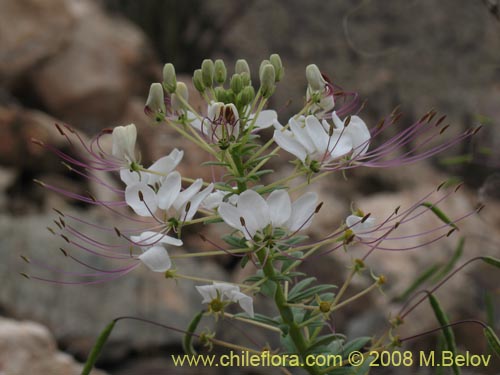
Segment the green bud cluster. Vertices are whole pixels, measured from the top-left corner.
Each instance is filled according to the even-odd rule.
[[[252,84],[250,67],[246,60],[240,59],[236,61],[233,74],[229,76],[225,63],[222,59],[218,59],[214,62],[210,59],[204,59],[200,69],[195,70],[192,78],[194,86],[202,95],[211,94],[214,100],[227,104],[234,103],[240,112],[246,106],[251,104],[254,100],[256,96],[256,90]],[[280,56],[277,54],[272,54],[269,59],[262,62],[259,71],[260,84],[259,95],[267,100],[274,93],[277,83],[283,78],[284,70]]]

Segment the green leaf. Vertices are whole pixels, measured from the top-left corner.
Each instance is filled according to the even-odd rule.
[[[334,285],[322,284],[323,285],[318,285],[310,288],[302,292],[296,293],[291,296],[289,294],[288,298],[288,302],[291,303],[298,303],[304,300],[310,299],[310,298],[316,296],[314,295],[319,294],[322,292],[336,288],[336,286]]]
[[[371,338],[373,337],[366,337],[361,337],[354,339],[343,346],[342,355],[345,359],[351,352],[360,350],[373,339]]]
[[[261,314],[255,313],[253,318],[247,317],[249,316],[245,313],[240,313],[242,314],[237,314],[234,316],[241,316],[248,320],[251,320],[266,324],[271,326],[278,327],[279,327],[281,323],[278,316],[278,318],[271,318]]]
[[[229,245],[236,248],[245,248],[246,246],[246,241],[244,238],[232,236],[233,235],[226,235],[222,237],[222,240],[226,242]]]
[[[203,309],[202,311],[195,315],[189,325],[183,338],[182,345],[184,352],[189,355],[196,355],[196,352],[192,344],[192,340],[193,334],[197,328],[203,314]]]
[[[481,257],[482,260],[488,264],[492,265],[498,268],[500,268],[500,260],[490,256],[484,256],[486,257]]]
[[[229,165],[229,164],[225,162],[208,161],[206,162],[201,163],[201,166],[221,166],[228,167]]]
[[[325,334],[327,335],[320,336],[315,339],[310,345],[307,352],[312,353],[313,350],[321,346],[327,346],[333,341],[339,341],[337,340],[342,339],[345,337],[341,334]]]
[[[310,277],[302,280],[293,286],[293,288],[289,291],[288,296],[288,298],[293,298],[296,294],[300,292],[315,281],[316,281],[316,277]]]
[[[398,301],[402,301],[408,298],[412,293],[429,279],[439,270],[440,266],[436,264],[432,266],[427,269],[415,279],[411,285],[399,296],[395,299]]]
[[[104,345],[108,339],[116,323],[116,320],[114,320],[110,323],[109,323],[101,333],[98,338],[88,357],[83,369],[81,375],[89,375],[97,360],[101,352]]]
[[[495,324],[495,310],[493,302],[492,294],[490,292],[486,292],[485,297],[485,306],[487,317],[487,321],[488,325],[492,327],[494,330]]]
[[[268,280],[262,284],[261,287],[261,293],[268,297],[274,298],[274,294],[275,296],[277,286],[275,282],[270,280]]]
[[[439,323],[443,327],[442,331],[446,342],[447,349],[453,353],[453,357],[455,357],[457,352],[456,344],[454,334],[452,329],[449,325],[449,320],[446,314],[442,309],[437,299],[433,294],[429,294],[428,296],[430,304]],[[452,367],[455,374],[458,375],[461,373],[460,368],[454,361]]]
[[[494,353],[499,357],[500,357],[500,341],[498,337],[492,328],[488,326],[488,327],[483,330],[485,336],[489,346]]]
[[[443,211],[433,204],[429,202],[424,202],[419,205],[429,208],[441,221],[442,221],[446,224],[450,225],[454,229],[458,230],[458,227],[454,224],[452,220],[448,218],[448,217]]]

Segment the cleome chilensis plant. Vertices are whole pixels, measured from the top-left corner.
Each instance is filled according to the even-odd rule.
[[[390,248],[391,240],[426,236],[426,245],[451,235],[456,231],[460,222],[478,211],[466,212],[460,217],[449,218],[438,205],[459,188],[443,184],[405,208],[396,207],[388,217],[377,217],[354,207],[341,225],[331,223],[331,230],[320,238],[310,239],[306,233],[323,205],[314,189],[315,182],[329,175],[345,176],[350,169],[399,167],[431,157],[474,135],[478,127],[442,140],[445,117],[431,111],[396,134],[393,126],[402,116],[397,109],[376,124],[369,125],[358,115],[363,105],[357,93],[343,90],[312,64],[305,68],[307,83],[303,108],[288,119],[278,118],[278,112],[269,108],[269,100],[284,77],[284,68],[278,54],[262,62],[255,78],[245,60],[237,60],[231,75],[222,60],[205,60],[192,76],[194,87],[207,103],[202,109],[191,106],[187,84],[178,81],[173,64],[165,64],[162,83],[152,83],[144,110],[160,133],[167,126],[206,152],[206,167],[218,170],[211,181],[183,175],[176,170],[183,158],[183,151],[174,147],[151,165],[143,165],[136,148],[137,128],[132,124],[103,131],[88,142],[66,125],[56,125],[71,146],[78,141],[86,151],[85,157],[78,159],[40,141],[34,141],[58,155],[73,172],[99,183],[116,196],[115,200],[100,200],[93,196],[80,195],[37,180],[45,188],[104,209],[131,223],[127,228],[98,226],[81,218],[57,211],[56,227],[50,231],[64,239],[72,250],[62,249],[63,255],[82,266],[81,273],[64,273],[65,279],[56,281],[35,275],[24,275],[30,279],[61,284],[93,284],[111,281],[142,267],[164,274],[166,282],[190,280],[200,297],[200,311],[194,311],[189,327],[170,327],[167,322],[148,322],[183,333],[183,349],[190,355],[211,350],[215,346],[262,355],[280,355],[283,360],[278,366],[286,374],[295,366],[310,374],[367,374],[381,352],[398,350],[405,342],[433,332],[442,332],[445,348],[457,355],[452,327],[457,324],[480,324],[490,346],[498,355],[500,345],[494,329],[479,320],[449,322],[434,294],[453,275],[474,261],[482,261],[499,268],[500,261],[491,257],[476,257],[455,268],[453,263],[429,291],[407,294],[402,310],[388,319],[385,333],[377,337],[347,337],[333,324],[337,311],[370,293],[376,293],[390,280],[370,267],[370,254],[382,250],[408,250],[412,248]],[[256,272],[239,284],[183,273],[183,263],[192,258],[215,257],[232,256],[244,267],[250,267]],[[201,321],[212,319],[223,325],[226,320],[237,320],[255,330],[267,330],[278,338],[279,346],[244,346],[219,339],[216,332],[199,329]],[[352,245],[365,249],[363,257],[353,258],[347,277],[341,285],[331,285],[301,271],[302,262],[319,262],[324,256],[335,256],[337,249],[349,253]],[[436,329],[410,337],[399,337],[398,329],[416,307],[429,300],[437,318]],[[185,226],[209,226],[217,223],[227,229],[221,239],[201,237],[212,250],[180,252]],[[430,230],[401,237],[397,230],[403,226],[411,228],[413,220],[426,215],[438,216],[441,224]],[[119,317],[101,333],[82,374],[89,374],[117,321],[127,319],[145,320],[139,317]],[[79,259],[79,251],[106,258],[116,264],[115,268],[103,270]],[[351,282],[361,274],[371,275],[372,285],[348,298],[344,297]],[[293,173],[277,179],[271,166],[278,157],[293,164]],[[103,243],[91,236],[96,229],[116,233],[116,243]],[[254,308],[255,298],[267,298],[275,308],[269,316]],[[113,186],[99,177],[102,172],[115,174],[122,186]],[[321,355],[339,358],[335,363],[310,360]],[[88,225],[88,232],[75,230],[74,221]],[[47,265],[24,258],[42,272]],[[110,138],[112,148],[105,148],[103,138]],[[354,363],[351,353],[358,353],[358,360]],[[459,374],[460,368],[453,365],[453,371]],[[412,360],[405,353],[404,362]]]

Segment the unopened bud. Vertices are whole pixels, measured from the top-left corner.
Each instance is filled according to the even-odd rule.
[[[247,73],[250,77],[250,69],[248,64],[245,59],[240,59],[236,61],[235,68],[235,73],[238,74]]]
[[[241,73],[240,74],[240,78],[241,76],[242,83],[244,87],[249,86],[251,85],[251,81],[250,74],[245,72]]]
[[[266,59],[262,61],[259,68],[259,77],[263,76],[262,75],[263,70],[266,65],[270,65],[272,66],[271,62],[268,60]]]
[[[313,90],[318,91],[322,90],[324,89],[325,81],[323,78],[319,69],[316,64],[311,64],[306,67],[306,77],[309,85]]]
[[[243,106],[247,105],[251,103],[255,97],[255,91],[253,87],[251,86],[245,86],[238,96],[238,101],[241,106]]]
[[[224,63],[222,59],[217,59],[215,62],[214,67],[215,73],[215,80],[218,84],[222,84],[226,81],[227,75],[227,70]]]
[[[167,92],[171,93],[175,92],[176,88],[176,75],[174,66],[170,63],[166,63],[163,69],[163,86]]]
[[[202,75],[202,70],[200,69],[198,69],[194,71],[193,78],[193,85],[195,86],[196,90],[200,92],[200,93],[204,93],[205,89],[205,84],[204,86]]]
[[[240,93],[243,88],[243,85],[241,77],[239,74],[234,74],[231,79],[230,83],[230,87],[232,91],[236,94]]]
[[[269,63],[262,67],[260,77],[261,86],[260,89],[262,96],[267,99],[274,93],[275,87],[275,70],[273,66]]]
[[[172,108],[174,111],[178,111],[184,108],[184,103],[188,101],[189,95],[188,89],[185,83],[183,82],[178,82],[177,85],[176,91],[173,95],[172,93],[171,102]]]
[[[204,59],[202,63],[201,69],[203,82],[206,87],[211,87],[213,86],[214,76],[214,70],[215,70],[213,61],[210,59]]]
[[[146,107],[151,111],[155,113],[160,112],[164,114],[166,112],[164,98],[164,91],[163,87],[159,82],[151,84],[148,96],[146,103]]]
[[[270,61],[273,66],[275,70],[276,75],[275,80],[276,78],[276,82],[278,82],[283,78],[284,74],[284,70],[280,56],[277,54],[272,54],[270,57]]]
[[[219,102],[226,103],[227,97],[226,90],[222,87],[217,87],[214,89],[215,97],[216,101]]]

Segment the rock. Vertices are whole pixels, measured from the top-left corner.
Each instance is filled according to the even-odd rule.
[[[156,274],[142,266],[117,280],[95,285],[57,285],[40,282],[33,278],[29,281],[16,273],[22,272],[62,282],[74,280],[68,272],[96,272],[79,266],[59,251],[60,246],[80,260],[100,269],[110,269],[125,265],[77,249],[46,231],[45,226],[57,228],[51,221],[57,217],[49,215],[34,215],[18,218],[2,215],[0,219],[0,248],[13,250],[5,253],[0,266],[0,279],[3,285],[0,294],[0,305],[9,315],[24,319],[33,319],[49,327],[59,342],[65,346],[67,351],[85,357],[100,331],[113,319],[124,315],[141,317],[182,329],[186,327],[191,318],[202,308],[201,298],[194,287],[199,282],[165,280],[162,274]],[[103,354],[103,360],[120,359],[131,350],[143,350],[152,346],[169,344],[178,345],[182,337],[178,333],[142,323],[130,321],[122,321],[117,325]],[[220,280],[228,279],[223,270],[209,261],[190,258],[175,260],[174,264],[181,274],[200,276]],[[124,224],[122,219],[111,217],[100,209],[84,212],[72,212],[76,216],[103,228],[107,227],[130,228],[132,223]],[[65,223],[104,243],[120,243],[113,229],[109,232],[100,232],[71,220],[68,216],[70,212],[59,206],[66,214]],[[21,254],[32,262],[28,264],[20,259]],[[178,248],[169,254],[182,253]]]
[[[39,374],[76,375],[80,374],[82,370],[82,365],[76,363],[72,357],[57,350],[57,346],[55,340],[47,329],[41,325],[33,322],[27,321],[20,322],[13,320],[0,317],[0,374],[11,375]],[[98,370],[92,370],[91,375],[105,375],[105,373]]]
[[[32,75],[35,91],[43,103],[50,111],[70,124],[96,130],[104,126],[113,125],[122,112],[128,98],[136,92],[146,95],[150,80],[154,79],[149,68],[155,60],[143,33],[136,27],[124,20],[108,16],[91,1],[80,2],[75,26],[69,36],[69,41],[63,50],[36,68]],[[160,75],[160,69],[155,65],[155,75]]]
[[[10,85],[36,66],[57,53],[68,41],[70,34],[75,22],[75,16],[73,10],[74,1],[58,0],[43,1],[37,0],[18,1],[14,0],[2,0],[0,18],[0,44],[2,48],[0,52],[0,84]]]
[[[73,138],[71,145],[55,126],[60,121],[39,111],[30,110],[16,106],[0,107],[0,166],[10,168],[14,176],[10,178],[10,183],[0,186],[10,198],[5,202],[9,211],[17,213],[26,213],[40,210],[45,206],[50,206],[49,198],[55,206],[62,199],[62,195],[48,195],[34,183],[32,179],[38,179],[61,186],[78,193],[86,195],[90,192],[99,199],[105,200],[110,198],[110,192],[99,183],[89,180],[69,171],[67,167],[61,164],[61,160],[45,148],[33,143],[31,139],[36,139],[55,149],[69,154],[80,160],[86,157],[87,152],[82,145]],[[115,183],[112,176],[99,172],[94,174],[107,184],[113,186]],[[84,141],[89,142],[89,140],[84,134],[76,132]],[[71,201],[73,205],[76,201]]]

